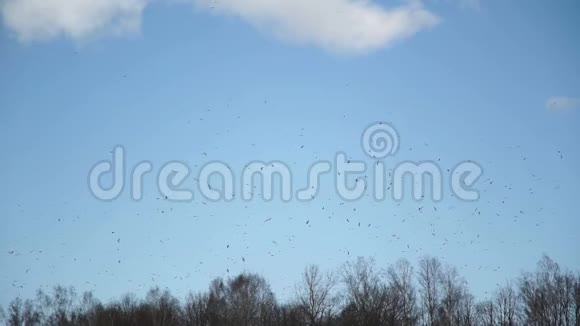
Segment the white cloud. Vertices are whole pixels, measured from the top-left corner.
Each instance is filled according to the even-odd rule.
[[[575,98],[560,96],[556,96],[548,99],[545,104],[548,109],[553,110],[568,110],[575,109],[579,107],[580,107],[580,98]]]
[[[140,31],[141,17],[148,0],[0,0],[0,9],[4,24],[15,32],[18,39],[25,42],[41,40],[48,40],[63,35],[79,40],[90,37],[102,32],[123,33]]]
[[[387,46],[398,40],[409,37],[422,30],[434,26],[439,22],[439,18],[424,8],[417,0],[402,6],[388,10],[369,1],[361,0],[195,0],[198,6],[211,9],[216,12],[240,17],[266,32],[288,41],[319,46],[329,50],[341,52],[364,52]]]
[[[181,5],[194,2],[197,7],[216,13],[239,17],[255,26],[259,29],[286,41],[317,46],[336,52],[365,52],[391,45],[395,41],[409,37],[424,29],[434,26],[439,22],[439,18],[423,7],[419,0],[411,0],[407,4],[394,8],[386,9],[368,0],[188,0],[161,0]],[[4,24],[14,32],[19,40],[26,42],[51,39],[63,36],[79,41],[104,32],[120,34],[140,31],[143,10],[152,0],[0,0],[0,11]]]

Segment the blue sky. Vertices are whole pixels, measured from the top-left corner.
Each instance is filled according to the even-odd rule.
[[[580,80],[580,4],[576,1],[448,1],[356,3],[347,0],[301,1],[193,1],[103,1],[54,1],[18,0],[0,0],[3,24],[0,33],[0,181],[0,305],[16,296],[31,297],[37,288],[62,284],[93,291],[104,301],[129,291],[141,293],[152,284],[167,287],[180,296],[189,290],[203,290],[213,277],[231,275],[246,270],[264,274],[281,297],[288,297],[304,266],[312,262],[330,270],[357,256],[372,256],[382,268],[402,257],[414,262],[424,255],[434,255],[459,268],[477,296],[533,267],[544,252],[569,269],[580,269],[579,245],[580,225],[577,209],[580,156],[578,152]],[[342,202],[326,179],[321,193],[314,201],[205,203],[198,193],[191,203],[161,201],[151,178],[145,181],[145,199],[133,202],[127,192],[110,203],[93,198],[86,183],[89,170],[97,161],[108,159],[115,144],[126,147],[128,167],[149,159],[156,172],[165,161],[185,161],[194,171],[210,160],[221,160],[240,170],[248,161],[286,161],[303,186],[307,168],[318,159],[332,159],[338,150],[357,160],[366,158],[360,147],[360,132],[373,121],[389,121],[401,134],[401,149],[386,165],[406,160],[439,160],[444,170],[466,159],[478,162],[486,171],[477,186],[482,195],[478,202],[463,202],[447,195],[442,202],[375,202],[367,197],[355,202]]]

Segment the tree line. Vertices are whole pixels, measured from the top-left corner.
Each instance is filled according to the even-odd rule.
[[[185,299],[180,301],[167,290],[152,287],[143,299],[129,293],[114,302],[100,303],[90,291],[78,295],[73,288],[56,286],[50,294],[38,289],[35,299],[15,299],[4,309],[0,308],[0,321],[12,326],[30,325],[139,326],[363,326],[580,326],[580,274],[561,269],[559,265],[545,255],[539,262],[535,271],[521,274],[517,279],[498,286],[487,298],[478,301],[470,292],[467,281],[459,275],[457,269],[433,257],[423,257],[415,267],[405,259],[381,269],[373,259],[363,258],[345,264],[336,271],[323,272],[315,265],[306,267],[291,299],[284,303],[278,302],[266,279],[258,274],[245,273],[226,279],[220,277],[213,280],[206,291],[196,293],[190,292]]]

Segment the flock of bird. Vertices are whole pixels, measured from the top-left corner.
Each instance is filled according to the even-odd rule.
[[[191,223],[183,227],[201,224],[196,236],[205,235],[204,226],[212,219],[223,224],[224,234],[236,234],[234,238],[214,239],[221,234],[206,234],[212,244],[222,242],[221,247],[203,247],[205,242],[192,239],[198,255],[192,255],[188,263],[175,263],[186,258],[177,256],[182,250],[175,250],[174,237],[149,234],[146,243],[140,244],[131,243],[131,247],[142,246],[142,250],[124,255],[125,236],[129,231],[108,230],[109,236],[103,238],[103,248],[115,247],[115,254],[93,275],[88,275],[83,285],[89,289],[97,289],[104,282],[98,278],[126,278],[130,289],[145,289],[159,282],[166,282],[171,272],[173,280],[187,282],[200,273],[209,278],[221,275],[208,275],[217,266],[223,266],[223,276],[246,270],[258,269],[269,262],[267,257],[289,257],[310,255],[308,246],[317,245],[317,237],[332,238],[332,232],[347,237],[333,241],[336,253],[325,257],[311,257],[334,265],[361,256],[370,256],[383,261],[387,256],[394,260],[401,257],[414,259],[423,255],[446,255],[450,247],[470,250],[475,253],[496,250],[495,244],[502,246],[524,246],[535,241],[532,237],[521,243],[519,238],[503,238],[496,233],[497,229],[509,228],[506,221],[515,224],[514,228],[540,228],[544,225],[546,213],[537,191],[548,183],[537,173],[529,173],[528,184],[514,184],[495,180],[491,174],[478,184],[482,191],[481,201],[468,204],[452,198],[436,204],[427,200],[419,202],[376,202],[369,195],[357,202],[343,202],[333,193],[314,198],[309,202],[296,204],[308,212],[307,216],[290,214],[281,206],[264,216],[263,202],[258,199],[250,203],[239,204],[239,217],[233,216],[224,223],[215,207],[226,203],[211,203],[200,199],[186,209],[162,197],[155,197],[156,207],[152,212],[139,209],[135,213],[139,218],[162,219],[167,223],[180,223],[184,217]],[[94,262],[92,257],[68,256],[64,247],[74,245],[61,242],[62,253],[53,247],[49,255],[59,259],[39,262],[48,250],[42,249],[6,248],[5,254],[14,258],[23,257],[16,266],[22,266],[21,260],[27,263],[18,279],[10,280],[9,285],[17,291],[26,289],[34,272],[57,275],[64,269],[75,268],[74,264],[86,264]],[[153,272],[132,269],[128,272],[111,265],[122,265],[127,261],[150,260],[155,264],[164,263],[169,267]],[[81,223],[82,217],[79,213],[72,218],[65,216],[54,217],[54,223],[73,230],[71,223]],[[502,270],[500,263],[475,265],[463,264],[461,268],[497,272]],[[508,149],[525,164],[528,159],[518,146]],[[298,275],[282,275],[287,281],[283,291],[291,291],[291,283],[298,280]],[[200,151],[200,160],[208,160],[212,158],[209,150]],[[510,200],[524,196],[524,204],[511,204]],[[554,152],[554,159],[564,160],[564,154],[559,150]],[[308,147],[303,142],[295,146],[297,151],[306,151]],[[309,132],[302,127],[296,134],[303,138]],[[558,191],[558,184],[551,184],[551,191]],[[50,287],[55,284],[42,284],[41,287]],[[318,158],[319,153],[312,153],[312,158]],[[431,238],[416,238],[426,234]],[[254,190],[253,194],[259,198],[260,194]],[[255,142],[250,147],[260,147]],[[271,234],[267,242],[262,240]],[[158,251],[151,249],[159,245]],[[387,191],[393,184],[387,184]],[[483,164],[494,165],[491,161]]]

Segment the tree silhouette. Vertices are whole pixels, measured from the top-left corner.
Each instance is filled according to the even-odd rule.
[[[362,258],[343,264],[338,273],[321,271],[319,267],[313,265],[306,267],[296,288],[295,296],[287,303],[278,303],[266,279],[257,274],[245,273],[227,279],[217,278],[210,283],[207,292],[189,293],[182,303],[167,290],[154,287],[142,298],[127,293],[118,300],[102,305],[90,291],[79,296],[73,288],[57,286],[50,292],[38,291],[34,299],[16,298],[4,309],[0,306],[0,322],[6,325],[89,326],[261,326],[523,326],[580,326],[580,275],[564,270],[549,257],[543,256],[534,272],[523,273],[515,282],[508,282],[492,291],[493,295],[476,302],[465,281],[454,268],[433,257],[425,257],[419,260],[417,272],[407,260],[401,260],[381,270],[373,259]]]

